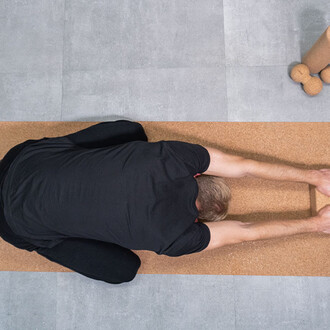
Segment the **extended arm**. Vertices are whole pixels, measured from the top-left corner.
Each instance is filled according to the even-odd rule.
[[[208,151],[210,155],[210,166],[204,174],[227,177],[243,177],[247,176],[264,178],[263,179],[288,181],[305,182],[317,186],[320,184],[330,186],[330,170],[325,169],[323,170],[311,170],[301,169],[286,165],[267,163],[245,158],[238,156],[225,153],[217,149],[209,147],[205,147]],[[324,191],[320,191],[326,194],[329,194]]]
[[[209,250],[230,244],[240,243],[246,241],[274,238],[310,232],[317,232],[330,233],[330,204],[319,211],[317,216],[305,219],[291,220],[266,220],[254,222],[229,221],[211,222],[204,222],[210,228],[211,239],[208,246],[205,250]]]

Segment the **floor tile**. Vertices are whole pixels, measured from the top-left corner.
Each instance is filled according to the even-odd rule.
[[[14,73],[25,72],[60,72],[62,69],[63,38],[64,24],[64,0],[42,1],[43,0],[25,1],[15,1],[8,0],[2,1],[2,7],[0,7],[0,42],[1,46],[0,53],[0,72]]]
[[[187,0],[170,2],[146,0],[138,1],[100,1],[76,0],[67,2],[66,9],[65,40],[64,52],[65,56],[65,71],[92,70],[146,68],[207,67],[216,67],[224,64],[223,15],[222,0],[191,1]]]
[[[114,329],[197,329],[234,329],[234,313],[233,280],[231,276],[175,275],[167,274],[157,275],[149,274],[137,275],[132,282],[113,285],[103,282],[90,280],[81,276],[77,277],[69,274],[58,273],[58,297],[57,324],[58,329],[105,329],[109,328]]]
[[[301,57],[313,44],[328,26],[330,18],[330,2],[326,0],[311,1],[307,0],[295,0],[289,1],[267,0],[256,1],[246,0],[223,0],[224,10],[225,43],[226,55],[226,65],[231,66],[259,66],[288,65],[295,61],[301,61]]]
[[[330,278],[324,277],[308,277],[244,276],[234,276],[236,303],[236,329],[271,329],[282,330],[295,329],[299,330],[320,329],[327,329],[330,323],[330,316],[328,312],[330,308]]]
[[[29,73],[12,73],[0,74],[0,121],[55,121],[60,120],[61,112],[61,100],[62,94],[61,77],[61,73],[44,73],[33,72]]]
[[[177,68],[175,69],[154,69],[90,71],[84,72],[78,71],[65,74],[63,78],[64,90],[62,113],[62,120],[81,120],[92,114],[100,119],[114,114],[127,116],[135,120],[150,121],[227,121],[227,108],[225,74],[224,68]]]
[[[226,75],[227,79],[228,115],[228,121],[259,122],[285,121],[292,122],[309,122],[330,121],[330,85],[324,85],[323,90],[316,96],[308,96],[302,89],[301,84],[295,82],[289,77],[288,68],[285,66],[270,66],[268,67],[228,67]]]
[[[56,327],[56,317],[57,293],[57,282],[56,273],[38,272],[0,272],[0,278],[1,282],[0,291],[0,297],[5,294],[5,320],[0,321],[0,326],[4,321],[5,327],[0,329],[10,330],[55,329]],[[0,315],[3,313],[0,310]]]

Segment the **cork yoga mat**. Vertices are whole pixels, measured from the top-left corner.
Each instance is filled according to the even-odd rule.
[[[253,123],[209,122],[141,122],[151,143],[160,140],[179,140],[217,148],[230,153],[262,161],[273,162],[309,169],[330,168],[330,123]],[[133,250],[141,259],[142,263],[138,274],[202,274],[245,275],[265,275],[330,276],[330,234],[311,233],[266,240],[252,241],[223,247],[213,250],[177,257],[160,256],[151,251]],[[317,193],[314,188],[306,183],[285,182],[252,178],[229,179],[225,179],[232,189],[232,201],[227,219],[240,220],[283,219],[289,220],[308,217],[323,206],[330,203],[330,198]],[[0,158],[13,146],[28,139],[35,139],[60,136],[74,132],[97,123],[98,122],[0,122],[0,135],[1,139]],[[18,249],[0,239],[0,270],[33,271],[72,271],[34,253]]]

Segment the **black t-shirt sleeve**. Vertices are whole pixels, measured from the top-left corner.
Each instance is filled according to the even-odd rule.
[[[197,173],[201,173],[205,172],[208,168],[210,163],[210,156],[206,148],[200,145],[181,141],[165,141],[167,146],[175,153],[175,155],[183,161],[188,170],[191,175],[195,175]]]
[[[159,254],[162,254],[170,256],[179,256],[199,252],[205,249],[208,245],[210,241],[210,230],[206,224],[197,222],[191,226],[177,239],[168,247]]]
[[[148,141],[147,137],[143,128],[140,123],[126,120],[119,120],[113,121],[101,122],[76,132],[71,134],[66,135],[73,143],[79,146],[87,148],[92,148],[103,147],[125,143],[127,142],[140,140],[143,141]]]

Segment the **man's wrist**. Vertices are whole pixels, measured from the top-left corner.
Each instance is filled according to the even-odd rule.
[[[306,178],[308,178],[308,182],[307,180],[306,182],[312,185],[317,186],[319,185],[320,177],[320,172],[317,170],[306,170]]]
[[[320,232],[319,221],[320,223],[320,217],[318,216],[313,216],[315,217],[311,217],[306,220],[310,223],[310,232]]]

